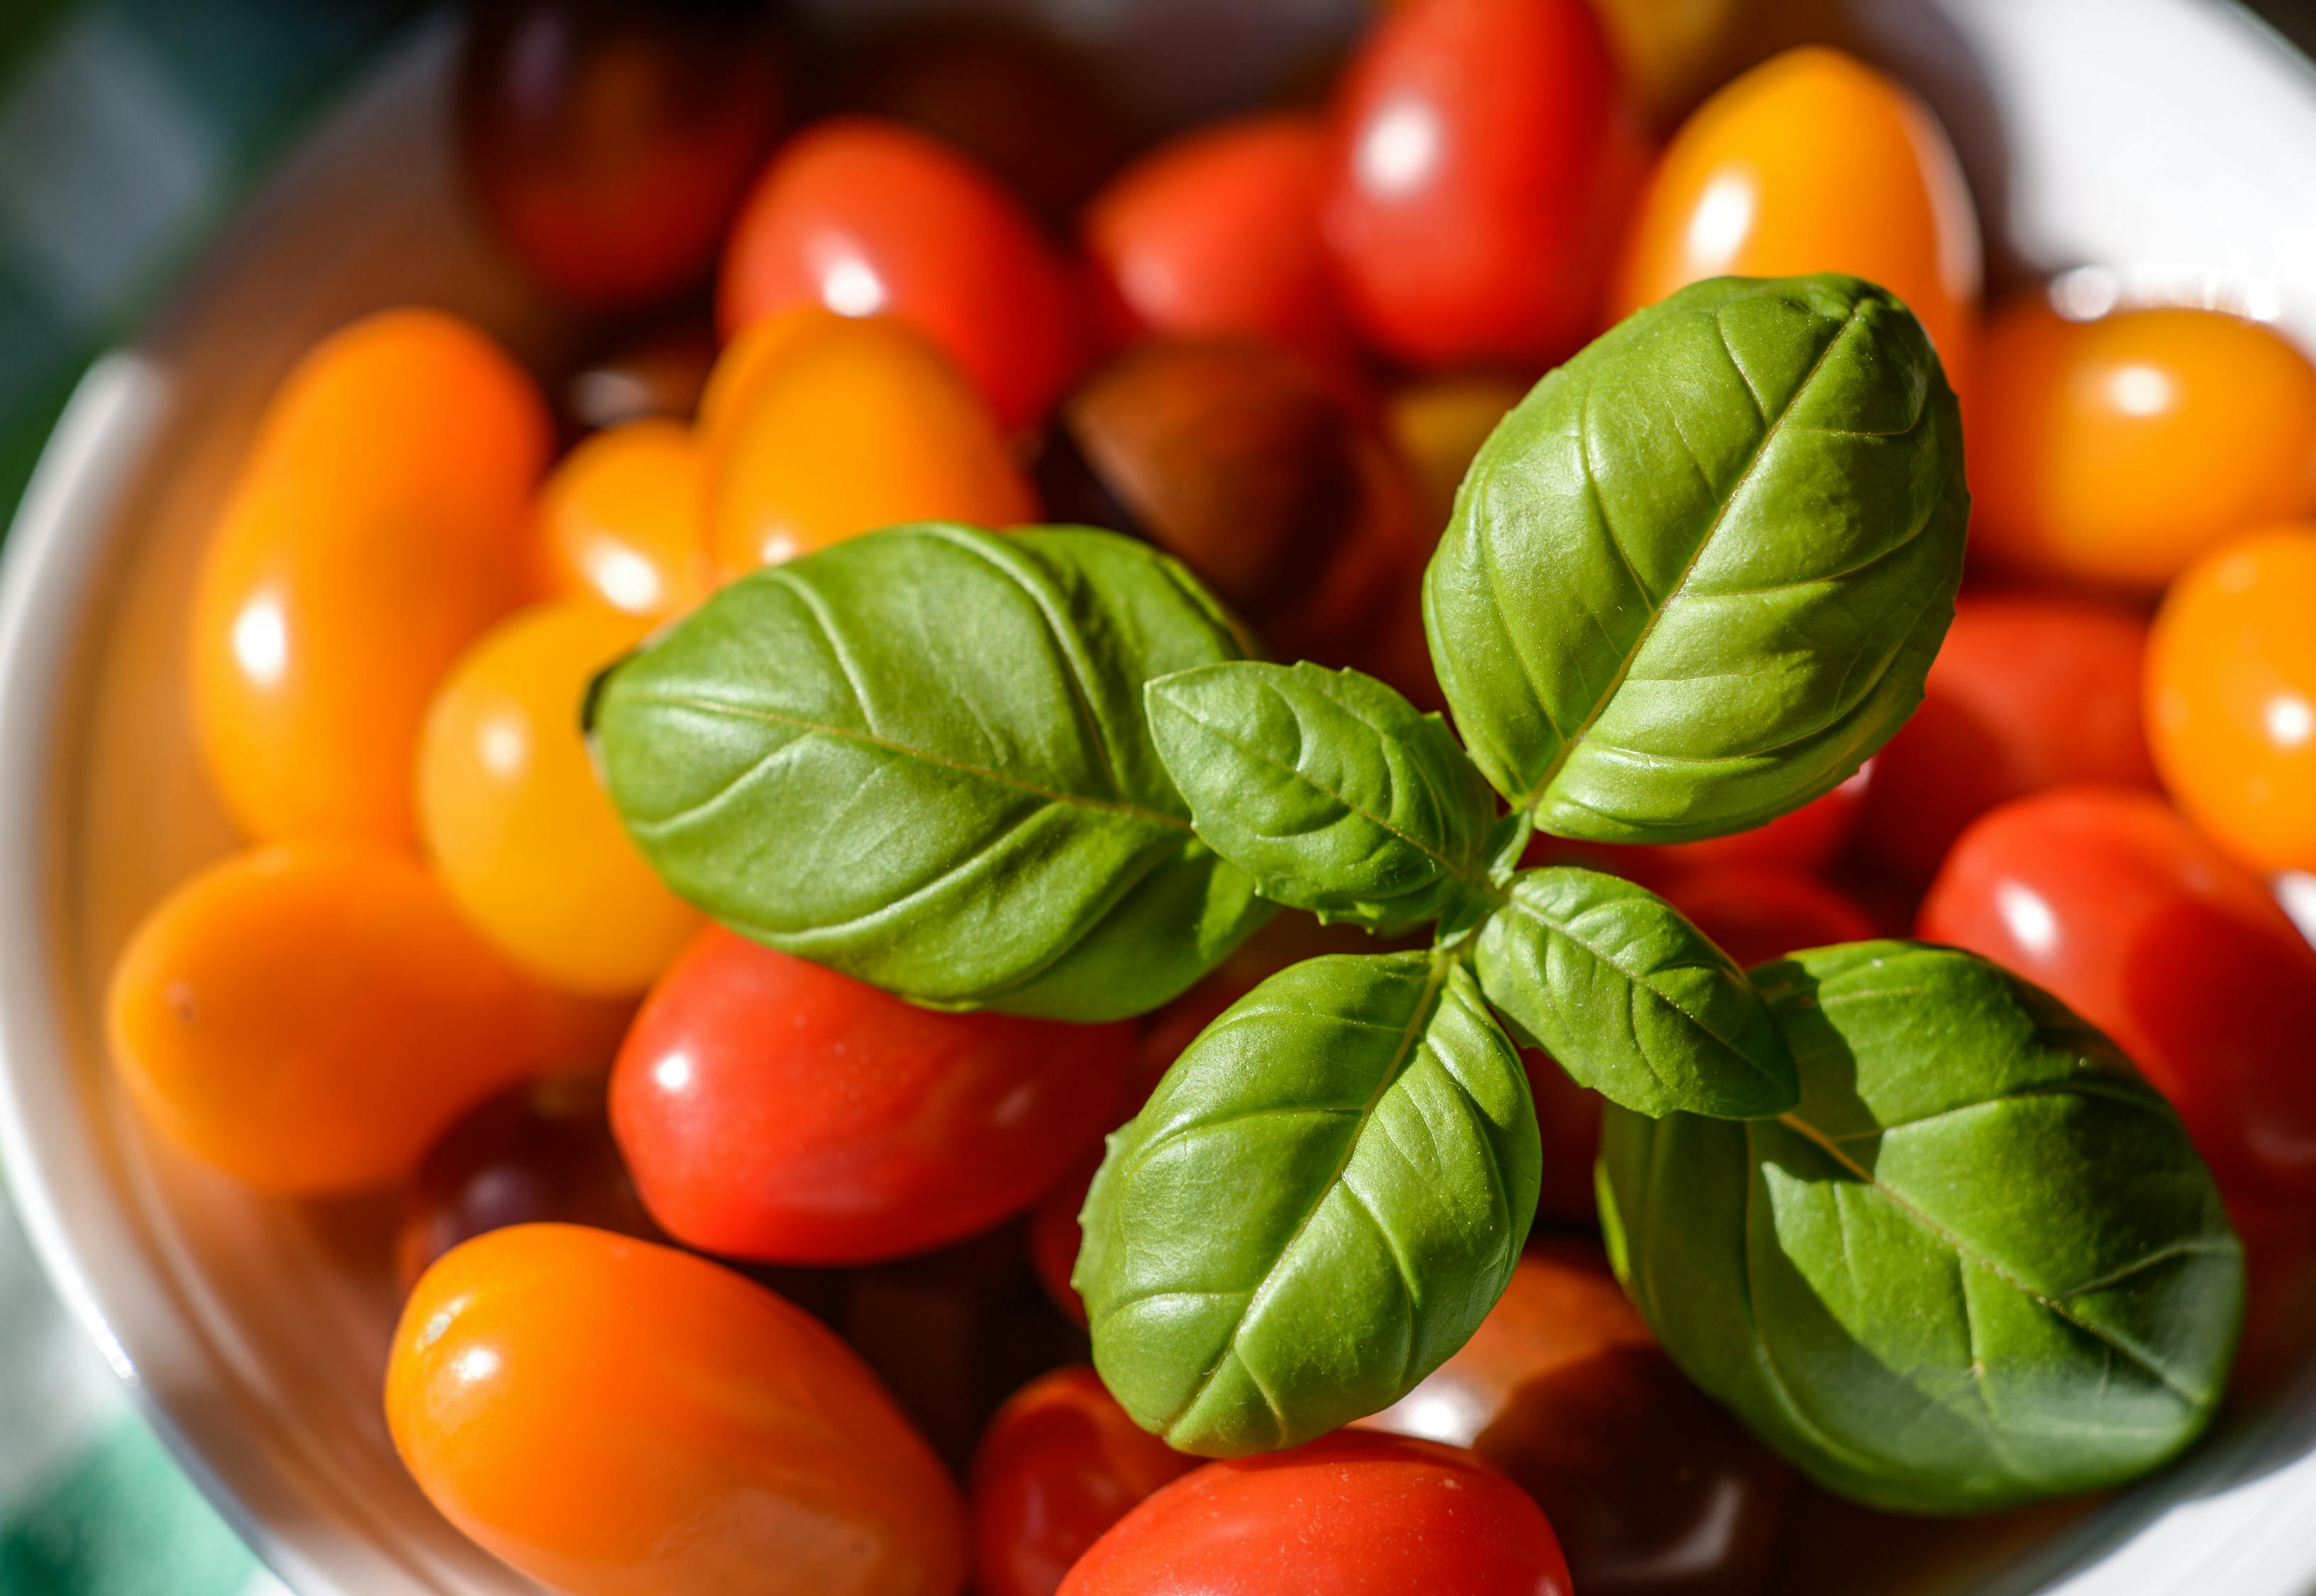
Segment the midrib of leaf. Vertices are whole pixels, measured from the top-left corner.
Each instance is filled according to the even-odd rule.
[[[1434,860],[1455,878],[1485,894],[1494,890],[1483,873],[1475,873],[1468,863],[1459,863],[1411,834],[1340,793],[1331,791],[1296,766],[1287,763],[1178,704],[1180,712],[1248,758],[1281,772]],[[1435,790],[1444,811],[1449,801]]]
[[[1815,1146],[1829,1158],[1961,1258],[1976,1264],[2056,1317],[2071,1324],[2138,1366],[2192,1407],[2206,1401],[2179,1384],[2176,1377],[2139,1350],[2118,1339],[2116,1335],[2070,1310],[2062,1301],[2036,1288],[1921,1211],[1896,1190],[1848,1156],[1838,1143],[1792,1111],[1777,1116],[1777,1121]]]
[[[1329,1177],[1318,1184],[1314,1199],[1254,1289],[1216,1357],[1190,1386],[1189,1395],[1161,1428],[1169,1431],[1196,1404],[1226,1361],[1237,1353],[1245,1325],[1266,1306],[1283,1263],[1291,1257],[1336,1186],[1342,1181],[1376,1110],[1404,1072],[1425,1033],[1451,970],[1460,960],[1460,952],[1434,953],[1409,1021],[1400,1031],[1398,1044],[1367,1101],[1358,1110],[1358,1119]],[[1252,1368],[1241,1355],[1240,1362],[1260,1390]]]
[[[639,692],[628,699],[630,703],[687,709],[740,720],[783,727],[807,734],[861,744],[900,756],[951,770],[985,782],[1039,798],[1045,801],[1119,816],[1187,834],[1194,834],[1189,821],[1124,801],[1098,798],[1045,787],[992,769],[895,742],[861,730],[759,709],[746,708],[690,696]]]
[[[1831,354],[1859,323],[1859,308],[1854,306],[1755,445],[1664,599],[1654,607],[1598,700],[1562,745],[1541,778],[1517,801],[1515,807],[1532,808],[1540,801],[1617,695],[1665,614],[1676,604],[1731,511]],[[1580,414],[1579,445],[1587,485],[1598,485],[1590,458],[1589,429],[1584,424],[1591,392],[1589,380]],[[1731,363],[1750,392],[1751,381],[1732,355]],[[1604,532],[1608,525],[1604,504],[1601,513]]]

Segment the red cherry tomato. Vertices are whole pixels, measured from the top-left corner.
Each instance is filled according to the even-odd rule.
[[[1503,1296],[1469,1342],[1394,1405],[1359,1425],[1471,1448],[1532,1495],[1554,1526],[1577,1587],[1588,1596],[1753,1596],[1768,1584],[1793,1481],[1781,1462],[1679,1374],[1616,1282],[1596,1246],[1560,1242],[1533,1250],[1520,1261]]]
[[[1082,1301],[1072,1282],[1076,1259],[1083,1240],[1079,1217],[1101,1158],[1099,1150],[1090,1155],[1041,1199],[1030,1217],[1029,1234],[1029,1257],[1043,1289],[1066,1318],[1082,1328],[1088,1320]]]
[[[1729,865],[1681,873],[1657,889],[1743,968],[1805,949],[1869,938],[1876,933],[1872,917],[1842,890],[1803,872],[1769,866]]]
[[[1268,338],[1298,351],[1323,368],[1344,367],[1351,358],[1349,337],[1333,299],[1320,227],[1321,203],[1331,173],[1328,133],[1318,118],[1276,112],[1201,129],[1161,148],[1118,177],[1091,201],[1082,224],[1083,245],[1094,265],[1110,334],[1121,341],[1152,334],[1189,337],[1241,335]]]
[[[1597,329],[1610,248],[1642,175],[1641,145],[1605,32],[1585,0],[1414,0],[1384,19],[1349,66],[1335,103],[1335,172],[1323,223],[1344,306],[1357,331],[1385,353],[1414,364],[1434,367],[1492,361],[1539,365],[1566,355]]]
[[[669,969],[645,1004],[614,1067],[611,1090],[612,1126],[653,1217],[687,1244],[737,1256],[790,1262],[857,1262],[914,1253],[971,1235],[1030,1206],[1113,1122],[1132,1065],[1132,1027],[1073,1025],[986,1013],[937,1013],[802,959],[711,928]]]
[[[2118,1042],[2175,1107],[2231,1203],[2307,1204],[2316,1194],[2316,1070],[2310,1067],[2316,1029],[2316,955],[2258,878],[2192,830],[2157,797],[2124,789],[2077,786],[2008,803],[1982,818],[1955,845],[1920,912],[1920,934],[1993,958],[2051,991]]]
[[[1551,1527],[1530,1497],[1468,1452],[1415,1440],[1345,1431],[1286,1452],[1207,1465],[1159,1491],[1122,1519],[1082,1558],[1061,1586],[1061,1596],[1569,1596],[1569,1573]]]
[[[2153,787],[2156,780],[2142,718],[2140,685],[2148,628],[2139,614],[2097,600],[2053,594],[1965,594],[1928,680],[1925,702],[1881,753],[1857,822],[1857,849],[1867,861],[1917,887],[1928,881],[1969,821],[2006,799],[2074,780]]]
[[[1083,343],[1075,287],[1029,217],[1010,195],[965,157],[914,130],[865,117],[825,122],[797,136],[777,155],[751,195],[728,243],[719,290],[719,317],[727,336],[781,310],[813,303],[850,317],[891,315],[922,333],[974,381],[1008,429],[1033,424],[1066,387],[1082,361]]]
[[[1751,830],[1691,843],[1667,845],[1599,845],[1596,851],[1619,872],[1651,885],[1685,871],[1724,866],[1768,867],[1803,871],[1821,871],[1834,861],[1856,828],[1877,766],[1871,759],[1840,786],[1800,807]]]
[[[976,1596],[1053,1596],[1073,1565],[1110,1526],[1160,1487],[1198,1466],[1201,1460],[1175,1451],[1133,1423],[1089,1366],[1075,1365],[1039,1377],[1011,1398],[992,1421],[971,1467],[969,1492]]]
[[[460,129],[468,168],[494,220],[542,281],[557,292],[591,304],[616,306],[652,300],[704,278],[717,242],[776,132],[784,111],[783,74],[764,22],[745,8],[637,4],[637,0],[509,0],[480,6],[468,40],[460,91]]]

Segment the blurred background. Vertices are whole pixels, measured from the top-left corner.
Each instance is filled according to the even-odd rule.
[[[92,358],[138,327],[301,129],[390,40],[441,8],[394,0],[0,0],[0,524],[10,519],[54,419]],[[40,1279],[13,1216],[0,1201],[0,1596],[227,1596],[279,1591],[183,1479]],[[1790,40],[1807,0],[1614,0],[1609,10],[1677,12],[1697,41],[1694,60],[1669,65],[1661,94],[1677,103],[1688,71],[1698,90]],[[1292,94],[1298,70],[1316,84],[1323,63],[1252,58],[1230,48],[1234,11],[1252,0],[1183,0],[1214,14],[1213,49],[1158,85],[1137,109],[1148,132],[1199,109],[1199,95],[1270,87]],[[2316,51],[2316,0],[2258,0],[2253,7],[2304,51]],[[1093,0],[1024,2],[1065,30],[1096,28],[1116,7]],[[1267,0],[1309,16],[1311,39],[1328,37],[1359,0]],[[854,25],[885,8],[861,0],[821,0]],[[1275,83],[1219,81],[1229,74],[1270,74]]]

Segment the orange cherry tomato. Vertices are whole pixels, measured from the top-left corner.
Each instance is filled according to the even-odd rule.
[[[463,322],[429,310],[375,314],[324,340],[305,356],[274,397],[210,539],[194,596],[190,662],[196,731],[210,779],[243,831],[263,841],[331,834],[401,843],[412,839],[411,761],[427,703],[444,669],[521,593],[530,496],[550,449],[550,419],[534,383],[483,334]]]
[[[670,419],[634,420],[596,433],[578,444],[550,473],[539,494],[537,514],[538,587],[548,596],[595,599],[624,612],[656,618],[681,613],[704,599],[714,583],[704,524],[701,456],[689,428]]]
[[[640,994],[698,931],[700,916],[664,886],[625,831],[595,775],[579,724],[581,704],[592,677],[636,645],[652,623],[584,602],[565,602],[523,611],[485,636],[453,669],[430,710],[417,767],[421,818],[427,852],[470,920],[506,954],[542,981],[563,989],[609,995]]]
[[[107,1008],[112,1052],[135,1100],[158,1127],[200,1157],[267,1191],[304,1195],[371,1186],[405,1173],[464,1110],[512,1082],[552,1069],[603,1063],[620,1013],[558,999],[539,989],[471,929],[441,884],[404,855],[373,844],[319,842],[256,849],[196,874],[147,915],[114,967]]]
[[[1520,1261],[1506,1290],[1471,1340],[1394,1405],[1357,1425],[1469,1448],[1529,1493],[1553,1522],[1577,1591],[1618,1596],[1756,1596],[1768,1588],[1792,1490],[1792,1472],[1677,1372],[1591,1244],[1554,1242],[1534,1247]]]
[[[2013,299],[1991,320],[1983,346],[1985,379],[1964,415],[1974,505],[1973,550],[2016,569],[2138,589],[2158,588],[2216,541],[2240,531],[2316,512],[2316,368],[2278,334],[2257,323],[2219,312],[2181,308],[2124,310],[2089,323],[2063,320],[2040,294]]]
[[[977,387],[1005,429],[1034,425],[1072,379],[1086,354],[1077,286],[1019,202],[970,160],[933,138],[895,123],[852,116],[822,123],[796,137],[777,154],[747,201],[727,243],[718,295],[718,316],[727,335],[795,305],[818,304],[847,317],[890,315],[930,339]]]
[[[1038,518],[1036,496],[1012,459],[986,406],[933,348],[893,319],[811,318],[795,325],[749,358],[756,369],[735,378],[731,399],[719,402],[711,380],[706,498],[711,551],[720,573],[733,577],[886,525],[931,519],[1002,528]]]
[[[459,1245],[431,1267],[405,1306],[393,1342],[384,1405],[396,1450],[427,1497],[463,1532],[521,1572],[569,1596],[640,1596],[646,1592],[750,1592],[753,1596],[956,1596],[966,1574],[964,1514],[955,1485],[873,1374],[817,1320],[781,1297],[708,1261],[669,1248],[582,1226],[534,1223],[496,1230]]]
[[[1296,350],[1326,370],[1346,367],[1353,358],[1348,332],[1335,307],[1320,227],[1320,207],[1331,174],[1328,133],[1317,117],[1273,112],[1204,129],[1166,145],[1115,179],[1091,202],[1082,223],[1083,244],[1096,268],[1112,334],[1122,341],[1145,335],[1264,337]]]
[[[1881,284],[1906,302],[1927,330],[1958,391],[1967,390],[1973,325],[1981,297],[1982,262],[1975,216],[1958,161],[1933,114],[1896,81],[1834,49],[1810,47],[1778,56],[1721,89],[1688,119],[1661,157],[1627,245],[1614,291],[1618,317],[1694,281],[1722,275],[1780,276],[1828,271],[1847,272]]]
[[[1201,1464],[1139,1428],[1111,1396],[1091,1367],[1081,1364],[1053,1370],[1021,1388],[993,1416],[974,1458],[970,1483],[975,1596],[1053,1596],[1072,1567],[1100,1535],[1153,1492]]]
[[[2153,630],[2148,655],[2147,714],[2156,762],[2166,785],[2201,829],[2255,868],[2316,871],[2316,525],[2252,534],[2214,548],[2172,585]]]

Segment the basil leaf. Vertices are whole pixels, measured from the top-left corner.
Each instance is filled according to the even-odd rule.
[[[1391,687],[1356,671],[1331,672],[1315,665],[1229,663],[1169,675],[1148,684],[1145,700],[1160,753],[1189,806],[1200,838],[1253,878],[1261,894],[1278,902],[1388,933],[1435,919],[1458,893],[1487,890],[1485,843],[1497,812],[1493,794],[1439,717],[1423,715]]]
[[[1857,280],[1831,275],[1765,281],[1724,279],[1696,284],[1630,317],[1546,378],[1501,424],[1474,462],[1427,575],[1424,598],[1433,662],[1457,728],[1489,780],[1547,832],[1591,841],[1687,841],[1755,826],[1831,789],[1886,740],[1912,711],[1953,611],[1968,508],[1956,404],[1920,326],[1894,298]]]
[[[1603,1221],[1618,1271],[1670,1354],[1691,1378],[1827,1487],[1879,1507],[1925,1513],[1981,1511],[2116,1485],[2172,1457],[2205,1428],[2220,1399],[2240,1318],[2244,1265],[2214,1185],[2172,1111],[2107,1040],[2047,994],[1960,950],[1884,941],[1826,949],[1761,967],[1755,977],[1792,1043],[1803,1081],[1800,1108],[1775,1120],[1735,1123],[1679,1114],[1655,1121],[1610,1107],[1600,1163]]]
[[[1147,732],[1141,691],[1149,678],[1241,655],[1232,625],[1178,564],[1137,541],[1087,529],[1033,529],[1004,537],[932,523],[877,532],[761,572],[730,586],[601,678],[590,703],[591,727],[613,802],[645,854],[675,890],[738,932],[921,1002],[1080,1021],[1109,1020],[1154,1008],[1190,985],[1269,914],[1247,877],[1199,843]]]
[[[1487,1012],[1467,967],[1449,955],[1415,953],[1315,958],[1272,977],[1223,1014],[1182,1054],[1138,1117],[1113,1137],[1084,1209],[1075,1284],[1088,1306],[1097,1369],[1130,1415],[1180,1449],[1231,1457],[1292,1446],[1392,1404],[1467,1340],[1508,1283],[1535,1213],[1541,1157],[1535,1110],[1515,1048]]]
[[[1474,955],[1479,981],[1490,1002],[1577,1081],[1630,1110],[1652,1116],[1679,1110],[1732,1119],[1777,1114],[1796,1105],[1799,1090],[1791,1052],[1762,999],[1733,961],[1667,902],[1627,879],[1564,866],[1526,871],[1512,881],[1508,902],[1484,923]]]

